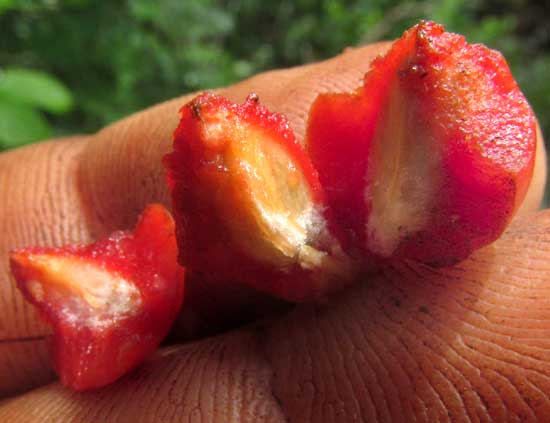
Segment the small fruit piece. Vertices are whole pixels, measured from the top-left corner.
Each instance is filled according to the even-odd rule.
[[[11,253],[10,264],[19,288],[28,300],[37,307],[42,317],[53,326],[53,351],[54,365],[62,383],[76,390],[84,390],[103,386],[117,379],[141,362],[155,350],[167,333],[182,304],[184,270],[177,263],[177,249],[173,220],[166,209],[159,205],[150,205],[145,210],[133,232],[117,232],[105,239],[87,246],[69,246],[61,248],[28,248]]]
[[[500,54],[481,45],[468,45],[462,36],[445,32],[443,27],[432,22],[422,22],[404,33],[385,56],[375,60],[361,87],[354,93],[320,95],[312,106],[308,125],[307,148],[318,171],[336,222],[344,227],[341,240],[344,248],[353,255],[415,259],[435,265],[445,265],[464,259],[473,251],[495,240],[504,230],[523,199],[532,177],[536,142],[535,118],[527,102],[516,84],[504,59]]]
[[[257,96],[251,94],[242,105],[234,104],[222,97],[208,93],[199,96],[182,108],[180,124],[174,134],[174,151],[165,158],[177,227],[181,263],[205,280],[217,280],[223,283],[239,281],[282,298],[298,301],[319,297],[349,278],[350,270],[343,257],[339,256],[338,242],[326,231],[324,197],[316,172],[283,116],[272,113],[259,104]]]

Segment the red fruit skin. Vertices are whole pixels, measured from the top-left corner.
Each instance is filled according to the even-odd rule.
[[[219,157],[225,154],[225,145],[233,142],[229,137],[215,145],[202,138],[203,120],[221,114],[227,114],[224,124],[235,126],[243,123],[279,145],[292,160],[294,165],[304,176],[308,186],[312,202],[325,212],[324,194],[319,182],[317,173],[303,149],[296,139],[285,117],[269,111],[259,104],[256,95],[250,95],[242,105],[235,104],[220,96],[210,93],[204,93],[182,108],[180,123],[174,134],[174,151],[163,158],[172,195],[172,200],[180,253],[180,261],[193,275],[194,279],[205,281],[211,286],[217,286],[216,291],[220,293],[231,291],[230,284],[243,283],[280,298],[293,301],[311,300],[324,295],[327,291],[324,275],[320,276],[296,263],[282,269],[269,263],[258,260],[236,245],[234,237],[227,225],[228,220],[238,221],[243,213],[241,193],[246,191],[247,187],[232,179],[231,171],[224,168]],[[223,197],[228,202],[221,207],[214,197]]]
[[[377,164],[369,160],[373,153],[375,135],[385,116],[390,87],[395,86],[412,101],[413,128],[430,134],[435,141],[434,152],[440,156],[440,179],[435,200],[427,212],[429,216],[422,230],[404,236],[391,257],[413,259],[435,265],[447,265],[464,259],[473,251],[495,240],[503,232],[524,198],[533,173],[536,144],[536,121],[533,113],[514,80],[504,59],[500,54],[481,45],[468,45],[462,36],[445,32],[443,26],[430,22],[422,22],[404,33],[385,56],[375,60],[361,87],[354,93],[320,95],[312,106],[308,123],[307,149],[319,175],[337,224],[344,227],[342,242],[345,249],[352,254],[372,258],[366,227],[373,206],[368,199],[369,188],[366,176]]]
[[[168,332],[181,307],[184,289],[184,270],[177,262],[177,248],[174,223],[168,211],[162,205],[148,205],[133,232],[117,232],[105,239],[89,245],[57,248],[28,248],[11,253],[10,264],[18,286],[28,301],[36,306],[40,314],[53,328],[52,349],[54,366],[63,384],[79,391],[102,387],[114,381],[132,369],[153,353]],[[91,265],[108,272],[111,276],[124,278],[138,289],[140,300],[131,313],[114,316],[101,315],[101,310],[83,309],[76,319],[70,319],[64,310],[71,302],[80,301],[74,294],[52,289],[43,283],[43,299],[33,294],[30,284],[45,277],[43,271],[32,264],[37,257],[65,257],[76,263]],[[102,321],[99,325],[90,324],[88,319],[95,316]]]

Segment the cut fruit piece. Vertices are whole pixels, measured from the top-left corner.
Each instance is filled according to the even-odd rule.
[[[174,135],[174,151],[165,158],[177,227],[178,239],[182,248],[180,256],[182,264],[208,280],[241,281],[282,298],[299,301],[319,297],[350,278],[350,266],[342,255],[337,242],[326,230],[324,197],[314,168],[295,138],[286,119],[260,106],[257,97],[252,93],[242,105],[234,105],[224,98],[210,93],[204,93],[181,109],[181,122]]]
[[[145,210],[133,233],[118,232],[103,240],[87,246],[69,246],[61,248],[29,248],[13,252],[10,257],[12,271],[22,292],[29,301],[36,306],[45,320],[53,326],[53,347],[54,365],[63,384],[79,390],[101,387],[117,379],[153,353],[167,333],[182,304],[184,270],[177,262],[177,250],[174,223],[168,211],[161,205],[150,205]]]
[[[435,265],[445,265],[464,259],[473,251],[495,240],[502,233],[525,196],[533,171],[536,143],[536,127],[534,115],[514,80],[504,59],[500,54],[481,45],[468,45],[462,36],[445,32],[443,26],[430,22],[422,22],[404,33],[385,56],[375,60],[361,87],[354,93],[320,95],[313,104],[310,112],[306,144],[333,213],[331,225],[344,227],[339,233],[344,249],[354,256],[411,259]]]

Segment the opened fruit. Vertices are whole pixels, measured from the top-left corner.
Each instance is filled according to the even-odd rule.
[[[35,305],[45,320],[53,326],[53,347],[54,365],[63,383],[77,390],[96,388],[112,382],[137,365],[154,351],[165,336],[179,311],[183,296],[183,268],[177,264],[177,250],[173,219],[161,205],[151,205],[145,210],[133,233],[118,232],[103,240],[87,246],[69,246],[61,248],[31,248],[13,252],[10,257],[12,271],[22,292],[29,301]]]
[[[217,95],[206,93],[196,98],[181,110],[182,117],[174,138],[174,151],[164,159],[173,193],[173,208],[178,225],[177,232],[182,250],[180,255],[181,261],[191,272],[200,273],[202,278],[243,282],[282,298],[300,301],[317,297],[349,280],[351,276],[351,266],[342,254],[338,242],[326,229],[324,195],[316,172],[283,116],[270,112],[260,105],[256,96],[251,94],[243,105],[236,105]]]
[[[330,224],[344,228],[337,232],[346,251],[356,257],[413,259],[435,265],[445,265],[464,259],[473,251],[495,240],[502,233],[525,196],[533,171],[536,141],[536,125],[533,113],[514,80],[501,54],[480,45],[468,45],[462,36],[445,32],[443,27],[432,22],[422,22],[404,33],[385,56],[375,60],[361,87],[352,93],[320,95],[312,106],[308,123],[307,148],[323,185],[334,221]]]

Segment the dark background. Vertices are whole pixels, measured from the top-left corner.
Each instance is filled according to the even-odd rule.
[[[550,132],[550,1],[540,2],[521,0],[493,1],[460,0],[426,1],[394,1],[292,0],[276,2],[261,0],[158,0],[95,1],[87,0],[0,0],[0,150],[53,136],[79,132],[92,132],[113,121],[150,105],[190,91],[229,84],[263,70],[306,63],[336,55],[346,46],[394,38],[422,18],[430,18],[446,25],[448,30],[465,34],[470,42],[481,42],[504,52],[518,82],[537,113],[548,140]]]

